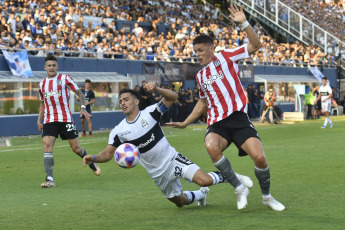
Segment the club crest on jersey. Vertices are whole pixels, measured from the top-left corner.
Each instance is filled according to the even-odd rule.
[[[206,89],[211,86],[213,82],[214,82],[218,79],[223,79],[224,77],[224,75],[222,71],[220,70],[218,73],[218,74],[207,76],[206,79],[203,84],[204,89]]]
[[[57,85],[62,85],[62,80],[57,80]]]
[[[144,128],[148,128],[149,126],[148,122],[144,119],[142,119],[141,122],[142,127]]]
[[[213,63],[215,66],[216,67],[220,66],[221,64],[221,63],[218,59],[213,62]]]

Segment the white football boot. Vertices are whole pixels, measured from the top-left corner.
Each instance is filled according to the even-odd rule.
[[[207,187],[203,187],[200,189],[203,194],[204,194],[204,198],[198,201],[197,200],[197,205],[202,206],[206,206],[207,199],[207,195],[208,195],[210,189]]]
[[[243,187],[245,188],[238,190],[236,190],[237,198],[237,206],[238,210],[244,209],[247,205],[247,196],[248,196],[250,192],[248,187],[244,186]]]
[[[262,198],[263,204],[268,207],[272,209],[273,210],[277,211],[281,211],[285,210],[285,206],[276,200],[270,195],[263,195]]]
[[[253,182],[250,178],[250,177],[238,174],[239,173],[235,173],[237,177],[243,185],[249,188],[252,188],[253,186]]]

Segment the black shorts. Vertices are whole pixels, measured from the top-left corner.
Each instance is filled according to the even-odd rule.
[[[215,133],[219,135],[228,141],[228,147],[231,143],[235,144],[239,151],[239,156],[244,156],[248,154],[245,151],[241,149],[242,144],[248,139],[252,137],[256,137],[260,140],[259,136],[253,125],[250,121],[246,113],[242,112],[236,111],[226,118],[213,124],[208,127],[206,132],[205,137],[211,132]]]
[[[43,130],[42,137],[47,136],[53,136],[57,138],[58,138],[58,134],[62,140],[73,139],[74,139],[78,137],[78,132],[77,132],[75,124],[72,122],[53,122],[51,123],[45,123],[43,126]]]
[[[86,111],[91,115],[92,113],[90,108],[86,107]],[[82,119],[86,119],[86,117],[82,114],[80,114],[80,118]],[[92,118],[91,116],[90,119]]]

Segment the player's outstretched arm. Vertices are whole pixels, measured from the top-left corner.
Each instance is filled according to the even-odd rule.
[[[163,102],[165,106],[169,107],[174,103],[177,101],[178,97],[177,93],[173,91],[166,89],[161,88],[157,86],[155,82],[150,82],[144,86],[144,89],[148,92],[155,92],[159,94],[163,97],[162,102]]]
[[[248,49],[248,53],[251,54],[255,52],[262,47],[262,45],[258,36],[255,32],[251,25],[247,22],[246,17],[241,6],[239,7],[238,8],[235,4],[228,8],[228,9],[230,13],[229,17],[237,24],[240,24],[243,28],[244,26],[244,30],[247,34],[248,40],[249,38]]]
[[[110,161],[114,155],[116,149],[114,146],[110,145],[108,145],[104,150],[97,155],[88,155],[84,156],[83,160],[83,164],[84,166],[88,165],[92,163],[102,163]]]
[[[201,98],[197,103],[194,108],[191,114],[187,117],[185,121],[181,122],[169,122],[165,124],[174,128],[180,128],[182,129],[186,127],[190,124],[194,122],[196,120],[200,118],[200,117],[204,112],[207,108],[207,105],[206,98]]]

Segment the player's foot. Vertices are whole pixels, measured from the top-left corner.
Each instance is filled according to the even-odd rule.
[[[92,137],[92,134],[89,134],[88,137]]]
[[[86,136],[86,134],[84,133],[82,133],[81,136],[82,137]]]
[[[250,192],[249,193],[249,188],[245,186],[244,185],[244,189],[234,192],[237,194],[237,206],[238,210],[240,210],[246,207],[247,205],[247,196],[248,196]]]
[[[101,175],[101,171],[99,166],[95,163],[89,165],[94,174],[97,176]]]
[[[324,125],[320,128],[324,128],[323,129],[327,127]]]
[[[235,173],[237,177],[243,185],[249,188],[252,188],[253,186],[253,182],[250,178],[250,177],[242,175]]]
[[[262,199],[264,205],[272,209],[273,210],[277,211],[281,211],[285,210],[285,206],[276,200],[270,195],[266,196],[263,195],[262,197],[263,201]]]
[[[331,129],[333,127],[333,123],[331,123],[330,126]]]
[[[44,188],[48,188],[55,187],[55,183],[52,181],[48,180],[45,182],[41,183],[41,187]]]
[[[207,195],[208,195],[210,189],[207,187],[203,187],[200,189],[203,194],[204,194],[204,198],[198,201],[197,200],[197,205],[202,206],[206,206],[207,199]]]

